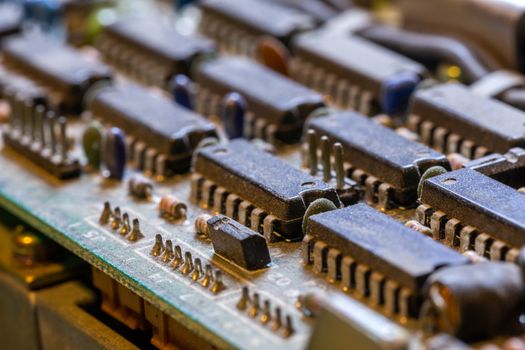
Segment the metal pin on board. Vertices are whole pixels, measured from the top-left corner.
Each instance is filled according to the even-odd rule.
[[[313,177],[314,176],[316,175],[318,170],[317,155],[317,141],[315,133],[315,131],[311,129],[309,129],[307,133],[308,143],[308,164],[310,169],[310,173]]]
[[[330,151],[330,146],[329,141],[327,136],[322,136],[321,139],[322,164],[323,166],[323,180],[328,183],[331,179],[331,172]]]
[[[61,148],[60,146],[61,152],[61,159],[64,163],[67,160],[68,144],[66,129],[67,125],[67,121],[65,117],[60,117],[58,120],[60,135],[60,140]]]
[[[338,142],[333,145],[334,161],[334,165],[336,176],[336,189],[343,189],[345,184],[344,183],[344,178],[345,176],[344,171],[343,152],[343,148],[342,144]]]

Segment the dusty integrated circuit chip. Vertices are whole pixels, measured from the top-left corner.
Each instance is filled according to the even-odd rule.
[[[157,21],[141,19],[125,19],[105,27],[96,44],[108,62],[119,69],[141,81],[165,88],[172,77],[178,74],[190,75],[190,69],[194,61],[200,57],[214,52],[215,46],[210,40],[201,36],[194,36],[182,35],[175,27],[164,24]]]
[[[381,112],[389,114],[396,114],[404,111],[411,95],[425,74],[425,68],[418,63],[366,40],[358,37],[336,33],[326,30],[319,30],[299,35],[293,42],[294,58],[291,64],[291,74],[294,79],[327,95],[331,96],[336,105],[345,108],[351,108],[367,115],[373,115]]]
[[[379,202],[382,207],[388,207],[390,201],[405,205],[413,204],[417,197],[416,192],[422,174],[430,167],[438,165],[450,169],[448,161],[445,156],[419,143],[409,140],[390,129],[376,123],[362,115],[355,112],[333,112],[326,116],[311,119],[304,130],[314,130],[317,141],[313,146],[320,149],[320,138],[327,136],[329,144],[340,143],[343,149],[345,166],[348,176],[365,186],[365,194],[368,202]],[[312,153],[311,149],[308,153]]]
[[[423,184],[421,199],[421,204],[417,210],[418,221],[423,224],[431,227],[434,239],[443,240],[447,245],[459,247],[460,251],[475,250],[479,255],[488,257],[494,260],[514,260],[518,253],[518,249],[525,244],[525,218],[523,214],[525,207],[525,196],[514,189],[476,171],[469,169],[462,169],[428,179]]]
[[[199,142],[206,137],[216,136],[215,126],[199,115],[175,104],[171,100],[155,95],[144,88],[134,85],[107,88],[98,92],[90,103],[89,109],[93,115],[107,124],[119,127],[127,134],[131,152],[130,156],[138,167],[149,173],[161,176],[168,176],[189,170],[191,157]]]
[[[502,102],[471,92],[466,86],[459,84],[444,84],[425,89],[418,90],[413,98],[408,124],[411,129],[420,134],[422,142],[436,149],[446,153],[460,153],[469,158],[479,158],[491,152],[504,153],[514,147],[525,147],[525,113]]]
[[[216,41],[222,50],[254,57],[256,53],[256,44],[261,37],[268,36],[275,38],[285,45],[289,44],[293,36],[300,32],[313,29],[315,25],[314,19],[305,13],[273,2],[261,0],[205,0],[200,3],[203,14],[200,28],[203,33]]]
[[[323,97],[314,91],[299,84],[277,73],[262,65],[247,59],[236,57],[224,57],[201,64],[198,68],[195,79],[199,86],[197,108],[203,115],[218,114],[221,97],[230,92],[236,92],[242,95],[247,101],[247,133],[245,137],[256,137],[268,140],[276,139],[280,141],[290,143],[298,140],[305,120],[313,110],[324,105]]]
[[[194,175],[192,179],[192,201],[204,207],[208,207],[236,220],[255,231],[262,233],[269,239],[276,235],[289,239],[296,240],[302,237],[301,227],[302,219],[309,204],[319,198],[327,198],[339,207],[340,201],[334,188],[300,170],[293,167],[276,157],[261,150],[247,140],[237,139],[226,145],[216,145],[200,149],[195,155],[193,163]]]
[[[26,35],[6,38],[2,43],[3,62],[6,67],[36,82],[48,90],[49,95],[53,96],[53,102],[61,111],[77,113],[83,109],[83,99],[89,88],[99,81],[111,79],[111,71],[104,65],[88,59],[72,48],[61,44],[51,39],[37,35]]]
[[[370,298],[375,305],[385,305],[390,312],[406,317],[415,317],[421,302],[422,288],[426,279],[435,271],[445,266],[465,264],[469,260],[457,252],[419,233],[408,228],[386,215],[364,204],[357,204],[352,206],[311,216],[308,220],[306,234],[303,240],[303,259],[306,264],[312,264],[315,272],[320,273],[327,272],[330,280],[340,280],[345,290],[355,289],[359,295]]]

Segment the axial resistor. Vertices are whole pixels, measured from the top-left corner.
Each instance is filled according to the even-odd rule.
[[[167,215],[177,219],[185,217],[187,211],[187,207],[185,203],[179,200],[176,196],[168,194],[163,196],[160,201],[159,206],[161,214]]]
[[[128,190],[130,195],[137,198],[141,199],[145,199],[149,198],[152,194],[153,190],[153,184],[151,180],[139,174],[135,174],[129,179],[128,184]]]

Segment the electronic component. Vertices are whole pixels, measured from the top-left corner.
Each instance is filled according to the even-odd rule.
[[[496,153],[464,163],[463,167],[472,169],[514,188],[525,187],[525,150],[517,147],[510,149],[506,154],[498,154]]]
[[[508,0],[493,0],[489,1],[471,0],[432,0],[422,2],[418,0],[403,0],[399,2],[405,26],[413,30],[449,35],[460,39],[468,43],[479,47],[496,60],[503,67],[525,71],[525,5],[522,1]]]
[[[86,158],[88,167],[92,170],[98,170],[100,167],[102,155],[101,156],[102,148],[103,144],[102,143],[104,131],[102,126],[97,121],[93,121],[90,125],[87,126],[83,133],[82,138],[82,143],[84,154]]]
[[[100,81],[111,79],[111,72],[107,67],[99,63],[89,60],[71,48],[42,36],[34,35],[30,36],[19,36],[6,38],[2,43],[3,63],[6,67],[34,81],[47,90],[48,94],[54,98],[50,103],[64,113],[78,113],[82,110],[83,98],[91,86]]]
[[[102,226],[108,225],[112,230],[124,237],[131,242],[135,242],[145,237],[141,229],[139,219],[135,217],[131,222],[130,215],[126,212],[122,212],[120,207],[116,207],[112,210],[110,202],[104,202],[102,211],[99,218],[99,224]]]
[[[357,182],[365,186],[365,195],[368,202],[379,202],[383,208],[388,208],[391,201],[404,205],[412,204],[417,198],[416,191],[422,174],[429,168],[437,165],[451,169],[445,156],[425,146],[407,139],[390,129],[378,124],[367,118],[355,112],[333,112],[328,115],[310,119],[305,129],[309,132],[305,136],[309,148],[308,155],[317,155],[323,136],[327,136],[329,145],[340,143],[344,152],[343,156],[346,173]],[[310,135],[312,129],[315,134]],[[313,136],[315,140],[309,140]]]
[[[124,86],[101,89],[93,98],[89,107],[91,113],[105,123],[121,128],[126,133],[130,152],[129,156],[138,168],[143,169],[145,172],[159,176],[168,176],[187,171],[190,166],[191,155],[201,140],[207,137],[216,136],[215,126],[197,114],[173,103],[172,101],[156,95],[137,85],[128,85]]]
[[[0,38],[17,33],[21,30],[23,17],[22,9],[18,6],[14,4],[2,3],[0,6]]]
[[[218,269],[214,269],[210,263],[206,263],[203,269],[203,262],[200,257],[194,257],[191,251],[183,251],[180,245],[173,245],[172,241],[168,239],[164,242],[162,235],[158,234],[155,237],[155,241],[151,250],[151,255],[159,259],[160,263],[170,266],[172,270],[176,271],[186,276],[198,284],[216,294],[227,288],[226,284],[223,280],[222,274],[222,270]]]
[[[341,287],[345,290],[355,290],[359,296],[368,297],[373,304],[382,305],[391,313],[406,317],[416,317],[421,301],[422,287],[428,276],[443,266],[465,264],[469,260],[460,254],[406,227],[384,214],[364,204],[357,204],[352,206],[311,216],[308,220],[306,234],[303,240],[303,260],[305,264],[312,265],[315,273],[327,273],[330,281],[341,280]]]
[[[276,139],[280,141],[290,143],[298,140],[305,120],[313,110],[324,105],[323,99],[321,95],[255,62],[240,57],[225,57],[203,63],[198,68],[195,78],[199,86],[197,108],[202,115],[219,115],[221,98],[231,92],[237,92],[245,98],[247,103],[247,108],[244,137],[251,138],[255,137],[267,140],[271,142]]]
[[[479,158],[490,152],[499,152],[503,153],[514,147],[525,147],[525,113],[496,100],[473,93],[466,87],[460,84],[444,84],[424,89],[420,89],[414,94],[408,122],[410,129],[420,134],[422,142],[444,153],[460,153],[469,158]]]
[[[221,102],[221,107],[220,115],[226,135],[231,139],[242,137],[244,132],[244,126],[247,104],[244,98],[239,94],[235,92],[231,92],[224,96]]]
[[[497,335],[500,331],[507,332],[514,330],[519,331],[518,320],[525,307],[525,284],[523,280],[522,267],[514,264],[499,262],[485,262],[474,264],[445,268],[438,271],[428,279],[426,287],[426,297],[428,306],[424,308],[421,318],[426,324],[431,324],[440,331],[454,335],[465,341],[477,341],[486,339]]]
[[[335,350],[344,350],[349,348],[349,344],[356,349],[381,350],[387,349],[392,350],[403,350],[409,348],[410,335],[407,331],[392,321],[349,297],[339,293],[329,293],[320,297],[314,296],[322,300],[317,301],[319,310],[317,312],[315,325],[311,335],[307,349],[312,350],[330,349]]]
[[[53,111],[48,110],[45,106],[40,104],[34,105],[31,99],[26,101],[22,95],[14,96],[9,91],[6,96],[10,107],[11,113],[8,127],[4,129],[2,134],[4,143],[9,147],[19,153],[57,178],[64,179],[78,177],[81,171],[80,165],[77,159],[69,153],[69,143],[66,130],[67,122],[64,117],[57,118]]]
[[[469,169],[461,169],[428,179],[423,183],[420,201],[422,203],[417,209],[417,217],[419,222],[432,228],[434,239],[443,240],[447,245],[459,247],[461,251],[474,250],[481,256],[490,257],[491,260],[503,260],[514,261],[518,253],[517,249],[525,244],[525,219],[523,215],[525,208],[525,196],[514,189],[476,171]]]
[[[103,168],[103,175],[108,178],[120,180],[124,177],[124,173],[127,161],[126,137],[123,131],[116,127],[111,127],[105,131],[102,140],[101,157]]]
[[[34,105],[39,105],[48,106],[48,100],[47,95],[43,88],[37,85],[32,81],[22,76],[11,74],[1,69],[0,70],[0,97],[7,100],[9,95],[20,97]]]
[[[240,224],[232,219],[222,215],[218,215],[208,220],[208,234],[211,239],[215,253],[232,262],[248,270],[257,270],[266,268],[271,261],[270,255],[265,238],[258,233]]]
[[[152,196],[153,192],[153,182],[149,179],[139,174],[134,174],[128,181],[128,193],[132,196],[139,199],[148,199]]]
[[[296,331],[294,328],[291,315],[283,315],[283,311],[282,307],[278,305],[274,308],[270,299],[262,300],[262,296],[257,292],[250,293],[249,287],[244,286],[239,300],[236,305],[237,309],[242,312],[246,312],[251,318],[258,318],[262,325],[270,326],[273,332],[281,335],[285,338],[292,336]],[[275,312],[271,312],[273,308]]]
[[[166,88],[171,78],[178,74],[190,75],[190,66],[197,58],[214,52],[214,44],[208,39],[198,36],[186,36],[181,34],[174,28],[154,20],[136,19],[119,21],[104,28],[96,44],[98,48],[110,64],[141,81],[161,87]]]
[[[185,203],[180,200],[175,196],[170,194],[168,194],[161,197],[159,204],[159,209],[161,213],[166,216],[174,219],[178,219],[185,218],[187,211],[187,207]]]
[[[262,37],[268,36],[278,39],[282,44],[287,45],[293,36],[300,32],[312,29],[315,24],[313,18],[303,12],[274,3],[262,0],[204,0],[200,5],[203,15],[200,25],[200,29],[203,33],[216,41],[221,50],[252,57],[256,57],[257,44]]]
[[[194,174],[192,178],[192,201],[236,220],[255,231],[262,233],[270,241],[276,235],[288,239],[296,240],[302,238],[301,221],[309,204],[319,198],[327,198],[339,207],[341,204],[335,190],[321,181],[289,165],[283,161],[259,149],[248,141],[237,139],[226,145],[218,145],[202,148],[194,156]]]
[[[180,105],[188,109],[193,110],[193,88],[192,90],[193,83],[187,76],[182,74],[177,74],[172,80],[171,85],[173,97],[175,102]]]
[[[425,68],[418,63],[361,38],[337,33],[327,30],[320,30],[299,35],[295,40],[293,47],[295,55],[291,64],[291,74],[293,78],[303,84],[332,97],[335,104],[343,108],[351,108],[366,115],[374,115],[381,112],[392,115],[404,111],[409,99],[425,73]]]

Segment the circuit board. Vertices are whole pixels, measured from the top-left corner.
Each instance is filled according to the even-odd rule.
[[[78,47],[66,47],[56,32],[4,35],[0,83],[2,103],[9,105],[0,142],[0,206],[84,261],[92,270],[91,284],[100,292],[100,309],[133,330],[152,330],[151,342],[156,348],[237,349],[319,349],[322,345],[353,349],[432,349],[505,344],[509,336],[499,328],[517,308],[494,318],[501,322],[495,325],[483,318],[476,329],[476,311],[461,308],[482,278],[483,266],[500,279],[475,301],[483,304],[507,285],[506,297],[518,306],[521,296],[522,240],[525,236],[521,177],[525,162],[524,111],[508,90],[521,89],[519,73],[488,73],[491,77],[467,87],[472,72],[445,60],[439,69],[429,72],[426,60],[382,39],[381,30],[398,25],[391,18],[400,8],[387,4],[372,10],[348,6],[348,13],[322,20],[298,5],[276,1],[251,0],[255,10],[242,1],[210,0],[175,11],[164,4],[136,1],[143,5],[114,13],[112,5],[97,11],[115,16],[112,23],[101,26],[95,40],[78,34],[67,39]],[[445,307],[435,299],[441,285],[453,288],[472,273],[472,285],[458,291],[457,299],[441,294]],[[374,15],[391,19],[383,24],[362,26],[362,19]],[[258,10],[277,18],[275,27],[256,16]],[[157,27],[155,15],[177,26]],[[343,11],[331,2],[318,1],[332,11]],[[454,318],[453,307],[465,313],[463,320]],[[448,328],[438,321],[449,316]],[[341,30],[352,31],[352,36],[341,36]],[[34,48],[46,54],[35,57]],[[132,17],[146,8],[140,19]],[[521,338],[522,329],[511,334]]]

